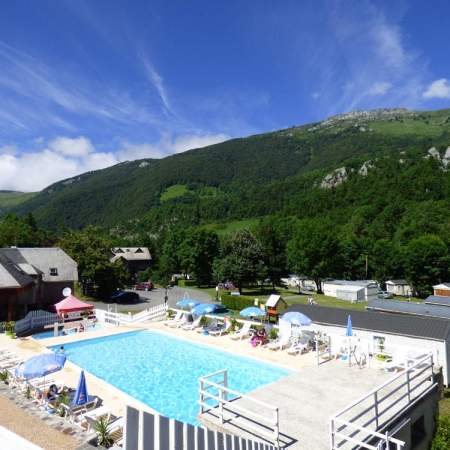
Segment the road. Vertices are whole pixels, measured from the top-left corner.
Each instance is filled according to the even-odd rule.
[[[136,291],[142,300],[138,303],[124,303],[120,304],[112,303],[108,303],[97,301],[91,301],[95,308],[107,310],[109,305],[115,312],[116,304],[117,306],[117,312],[131,312],[135,313],[143,310],[147,308],[164,303],[165,289],[161,288],[156,288],[151,291]],[[201,303],[207,303],[213,301],[208,293],[202,291],[186,288],[174,287],[167,290],[168,296],[168,300],[169,306],[175,306],[176,302],[183,298],[185,294]]]

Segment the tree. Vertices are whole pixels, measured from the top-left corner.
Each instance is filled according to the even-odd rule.
[[[32,214],[29,214],[23,218],[18,217],[12,214],[7,214],[0,222],[0,247],[8,247],[12,246],[23,247],[39,247],[46,243],[47,239],[46,233],[43,230],[38,228]]]
[[[263,250],[263,254],[264,262],[267,268],[267,275],[272,284],[273,288],[280,283],[281,278],[287,273],[287,255],[286,251],[287,243],[291,238],[290,234],[294,219],[290,218],[286,220],[280,217],[271,216],[261,220],[255,231],[257,237],[261,243]]]
[[[322,278],[337,276],[341,271],[341,259],[339,253],[339,247],[336,232],[336,228],[331,221],[315,219],[308,219],[300,222],[297,228],[293,238],[288,244],[288,260],[291,268],[298,274],[309,276],[315,281],[318,292],[322,292]]]
[[[212,282],[213,264],[214,259],[218,256],[219,250],[219,240],[217,234],[211,231],[200,229],[191,229],[186,234],[185,238],[180,246],[178,254],[180,258],[180,263],[186,273],[192,274],[196,280],[198,285],[208,285]]]
[[[232,237],[225,241],[221,253],[221,258],[216,260],[214,266],[214,272],[217,278],[223,281],[229,280],[236,284],[240,292],[242,292],[242,287],[248,283],[254,283],[259,279],[263,279],[266,274],[266,267],[264,263],[264,255],[262,246],[258,239],[248,230],[244,229],[236,232]]]
[[[104,236],[99,228],[93,227],[88,227],[82,231],[69,231],[59,240],[59,246],[65,251],[77,262],[79,277],[84,292],[86,291],[86,287],[90,285],[94,286],[93,294],[100,298],[107,298],[116,290],[126,285],[129,281],[129,276],[123,264],[120,260],[115,262],[110,262],[112,244],[110,240]]]
[[[447,280],[450,274],[449,271],[450,260],[449,253],[447,246],[440,237],[433,235],[424,235],[410,241],[406,246],[404,250],[404,261],[406,276],[407,280],[411,283],[418,295],[423,297],[432,293],[432,286],[442,281]]]
[[[184,229],[169,228],[166,234],[166,238],[164,242],[159,263],[159,271],[162,276],[168,277],[175,273],[184,272],[181,259],[180,248],[186,236]]]

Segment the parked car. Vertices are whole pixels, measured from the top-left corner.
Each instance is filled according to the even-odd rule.
[[[378,294],[378,298],[385,299],[391,299],[393,298],[393,294],[386,291],[379,291]]]
[[[134,287],[135,290],[139,290],[148,291],[152,290],[154,287],[153,283],[150,281],[148,282],[141,282],[137,283]]]
[[[118,291],[110,297],[110,300],[116,302],[130,303],[134,302],[138,302],[140,299],[140,295],[134,292],[124,291]]]

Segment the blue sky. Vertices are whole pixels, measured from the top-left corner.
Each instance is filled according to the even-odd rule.
[[[0,189],[37,190],[57,180],[131,159],[163,156],[228,139],[314,121],[348,110],[400,106],[418,109],[447,108],[450,100],[450,62],[447,46],[450,23],[450,4],[443,0],[433,0],[433,7],[422,1],[264,1],[131,1],[113,0],[41,1],[16,0],[2,4],[0,27]]]

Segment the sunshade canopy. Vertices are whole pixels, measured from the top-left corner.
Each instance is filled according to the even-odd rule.
[[[177,302],[176,305],[177,306],[181,308],[193,308],[200,304],[200,302],[190,298],[183,298],[183,299]]]
[[[46,376],[47,375],[58,371],[62,369],[66,361],[65,355],[61,353],[46,353],[32,357],[20,365],[16,370],[16,376],[22,377],[26,379]]]
[[[267,314],[263,310],[257,307],[248,307],[242,310],[241,310],[239,314],[243,317],[263,317]]]
[[[73,406],[77,405],[81,405],[85,404],[88,400],[88,394],[85,376],[83,371],[81,371],[81,372],[78,384],[72,403]]]
[[[293,325],[303,326],[307,326],[311,325],[312,321],[309,317],[302,313],[293,311],[294,312],[288,312],[284,314],[281,318],[282,320],[290,323]]]
[[[72,295],[70,295],[59,302],[54,305],[58,314],[70,312],[80,311],[93,309],[93,305],[83,302]]]

